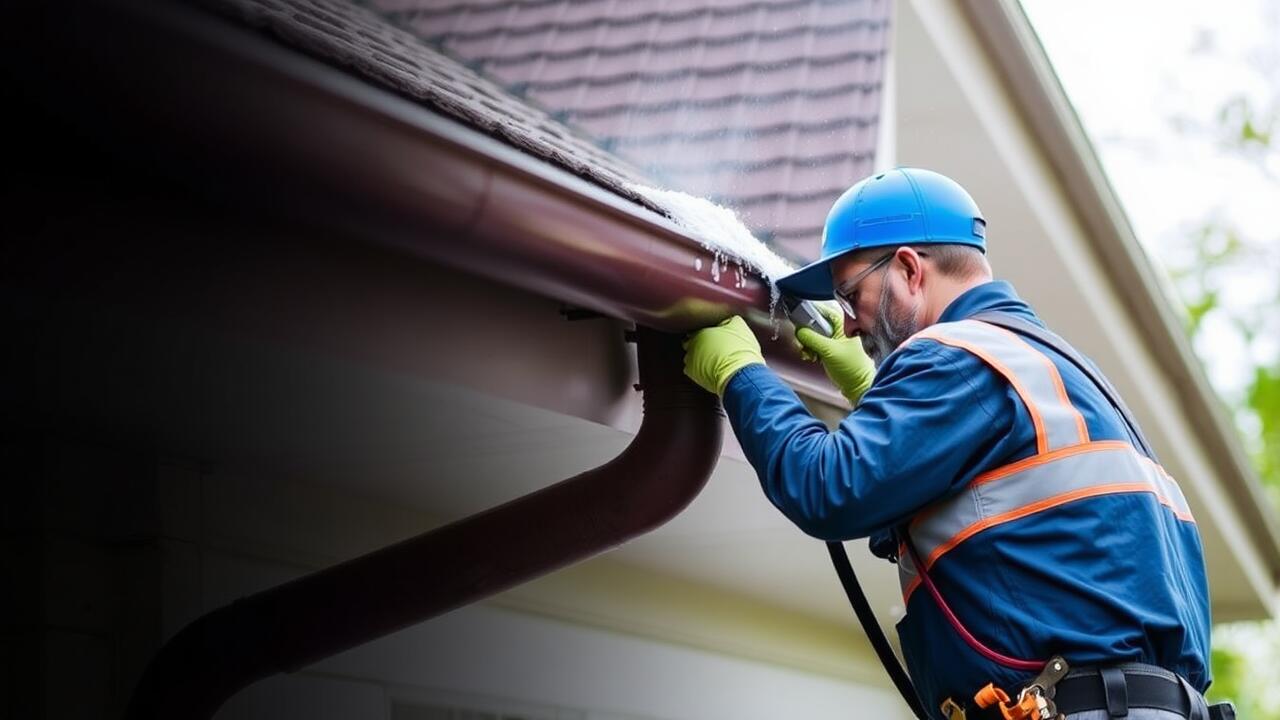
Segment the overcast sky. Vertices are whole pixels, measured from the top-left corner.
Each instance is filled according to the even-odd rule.
[[[1225,148],[1216,129],[1220,110],[1235,98],[1246,98],[1258,110],[1277,109],[1276,98],[1280,97],[1280,0],[1231,0],[1225,3],[1196,0],[1021,0],[1091,138],[1138,235],[1153,256],[1167,264],[1179,264],[1188,232],[1213,216],[1237,226],[1244,236],[1270,248],[1270,255],[1225,282],[1223,301],[1239,308],[1272,301],[1280,269],[1280,141],[1269,155],[1244,156]],[[1280,354],[1276,332],[1247,347],[1238,333],[1211,318],[1199,348],[1215,385],[1228,393],[1238,392],[1245,382],[1249,358],[1263,362]]]

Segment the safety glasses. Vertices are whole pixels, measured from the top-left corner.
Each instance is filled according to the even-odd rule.
[[[873,272],[882,266],[886,265],[895,255],[897,251],[896,249],[879,258],[864,270],[853,278],[834,290],[834,296],[844,312],[851,319],[856,320],[855,302],[858,285]]]

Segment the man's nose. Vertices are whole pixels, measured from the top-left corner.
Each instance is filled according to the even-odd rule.
[[[858,337],[861,332],[856,320],[845,312],[843,319],[843,325],[845,336],[848,338]]]

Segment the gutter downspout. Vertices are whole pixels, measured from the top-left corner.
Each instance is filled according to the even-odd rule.
[[[657,528],[683,510],[704,487],[719,457],[722,435],[719,402],[683,376],[681,337],[642,328],[636,332],[640,386],[644,393],[644,420],[632,443],[611,462],[497,507],[368,554],[241,599],[198,618],[173,636],[151,661],[131,699],[125,717],[131,720],[210,718],[229,697],[254,682],[280,672],[289,672],[605,551]]]

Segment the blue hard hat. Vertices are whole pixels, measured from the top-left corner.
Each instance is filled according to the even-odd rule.
[[[971,196],[955,181],[936,172],[915,168],[897,168],[861,180],[846,191],[836,200],[826,219],[820,259],[778,280],[777,285],[784,294],[805,299],[830,299],[834,294],[829,265],[833,259],[866,248],[930,244],[961,244],[973,246],[985,252],[985,219]]]

